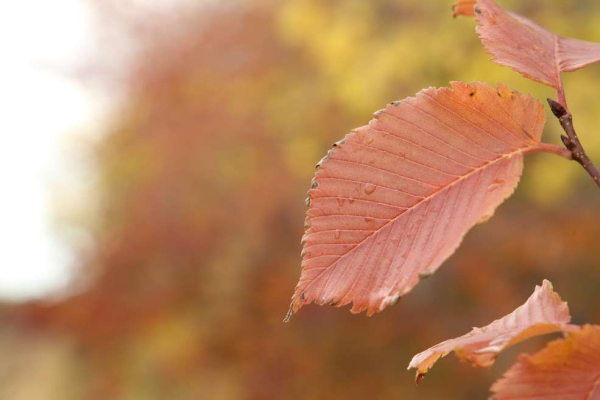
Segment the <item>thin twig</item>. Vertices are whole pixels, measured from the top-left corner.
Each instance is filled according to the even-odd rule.
[[[547,99],[553,113],[558,119],[567,136],[561,135],[562,142],[569,151],[571,151],[573,160],[577,161],[588,173],[600,188],[600,171],[592,162],[587,155],[578,137],[573,124],[572,115],[560,104],[554,100],[550,99]]]

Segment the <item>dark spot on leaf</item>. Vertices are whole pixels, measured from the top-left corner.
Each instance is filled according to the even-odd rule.
[[[346,140],[345,139],[341,139],[340,141],[334,143],[333,146],[334,147],[336,147],[344,145],[346,142]]]
[[[317,163],[315,168],[317,168],[317,169],[325,162],[331,157],[332,152],[330,149],[327,154]]]
[[[481,15],[482,13],[482,11],[477,7],[475,7],[474,10],[475,13]]]
[[[306,294],[304,293],[301,294],[301,299],[304,300],[306,299]]]

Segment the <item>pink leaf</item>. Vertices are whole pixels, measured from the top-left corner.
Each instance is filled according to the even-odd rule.
[[[319,164],[308,199],[310,206],[307,214],[302,256],[302,271],[286,321],[302,306],[312,302],[342,306],[353,302],[352,312],[356,313],[367,310],[369,315],[382,310],[408,292],[422,279],[432,274],[455,250],[468,230],[491,216],[498,205],[512,194],[518,183],[523,167],[523,154],[537,150],[545,117],[541,103],[532,97],[514,92],[502,85],[495,89],[484,83],[467,84],[455,81],[450,88],[422,90],[416,97],[397,102],[376,113],[369,125],[358,129],[339,142]]]
[[[475,328],[467,334],[460,337],[443,342],[415,356],[409,364],[409,369],[417,368],[417,384],[438,359],[445,356],[453,350],[460,359],[470,361],[474,366],[486,367],[492,365],[499,353],[508,347],[531,337],[567,329],[571,318],[569,312],[567,304],[561,300],[558,294],[553,291],[552,284],[545,279],[542,286],[537,286],[534,292],[526,302],[511,313],[482,328]]]
[[[493,61],[501,65],[510,67],[526,77],[555,88],[559,94],[559,102],[565,106],[564,91],[562,83],[561,72],[571,72],[600,61],[600,44],[565,38],[556,35],[530,20],[521,16],[506,11],[500,7],[492,0],[458,0],[454,5],[454,15],[474,15],[479,25],[477,31],[486,49],[493,57]]]
[[[533,356],[521,355],[519,361],[506,372],[504,376],[491,387],[495,400],[600,400],[600,327],[587,325],[578,331],[571,331],[566,339],[561,339],[551,342],[542,350]]]

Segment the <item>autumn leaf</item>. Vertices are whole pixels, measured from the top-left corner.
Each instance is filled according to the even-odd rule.
[[[497,89],[483,83],[467,84],[455,81],[450,88],[422,90],[416,97],[393,103],[377,113],[369,125],[356,130],[339,142],[319,164],[308,198],[309,207],[303,244],[301,277],[295,291],[286,321],[302,306],[313,302],[341,306],[353,302],[352,313],[367,311],[369,315],[382,310],[408,292],[422,279],[432,274],[455,250],[468,230],[476,224],[489,218],[495,210],[516,189],[523,167],[523,154],[538,150],[545,117],[541,103],[532,97],[514,92],[501,84]]]
[[[594,400],[600,398],[600,327],[587,325],[580,330],[570,332],[566,338],[553,341],[535,355],[521,355],[519,361],[506,372],[504,376],[493,385],[491,389],[496,400],[519,400],[523,399],[532,400],[554,399],[569,400]]]
[[[477,31],[486,49],[493,57],[492,61],[511,68],[528,78],[557,89],[559,102],[566,107],[566,103],[561,75],[562,72],[572,72],[591,64],[600,61],[600,44],[562,37],[558,36],[530,20],[519,15],[505,11],[492,0],[459,0],[453,5],[454,15],[475,16],[478,23]]]
[[[453,15],[456,19],[457,16],[474,16],[474,7],[477,0],[459,0],[454,3],[452,7]]]
[[[534,292],[525,303],[507,315],[482,328],[475,328],[467,334],[441,343],[415,356],[411,361],[408,368],[417,368],[416,380],[417,384],[438,359],[453,351],[461,360],[470,361],[474,366],[483,367],[491,366],[500,352],[513,345],[531,337],[568,329],[571,318],[567,305],[553,289],[552,284],[546,279],[541,286],[537,286]]]

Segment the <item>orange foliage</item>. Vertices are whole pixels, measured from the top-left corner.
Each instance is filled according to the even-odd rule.
[[[495,88],[483,83],[452,82],[452,88],[429,89],[419,92],[416,97],[393,103],[377,113],[369,125],[359,128],[339,142],[319,164],[308,198],[307,227],[303,240],[302,274],[294,294],[288,320],[304,303],[333,304],[340,307],[353,302],[352,313],[367,311],[368,316],[381,311],[410,291],[422,279],[431,276],[460,244],[465,234],[476,224],[488,220],[502,202],[513,194],[522,174],[524,154],[539,151],[541,135],[545,119],[541,103],[532,97],[514,92],[502,84]]]
[[[499,400],[510,399],[514,400],[527,399],[559,398],[565,400],[579,400],[596,399],[600,394],[599,380],[600,372],[600,327],[587,325],[579,331],[571,332],[566,339],[560,339],[549,343],[547,347],[532,356],[524,355],[520,357],[520,361],[508,370],[502,379],[495,383],[492,387],[495,399]]]
[[[494,363],[498,354],[507,348],[532,337],[559,331],[567,331],[574,328],[568,325],[571,319],[567,305],[553,289],[552,284],[545,279],[542,286],[537,286],[534,292],[526,302],[511,313],[482,328],[475,328],[470,332],[460,337],[445,341],[415,356],[410,363],[409,368],[417,368],[417,383],[440,358],[445,356],[453,350],[461,360],[470,361],[474,366],[489,367]]]

